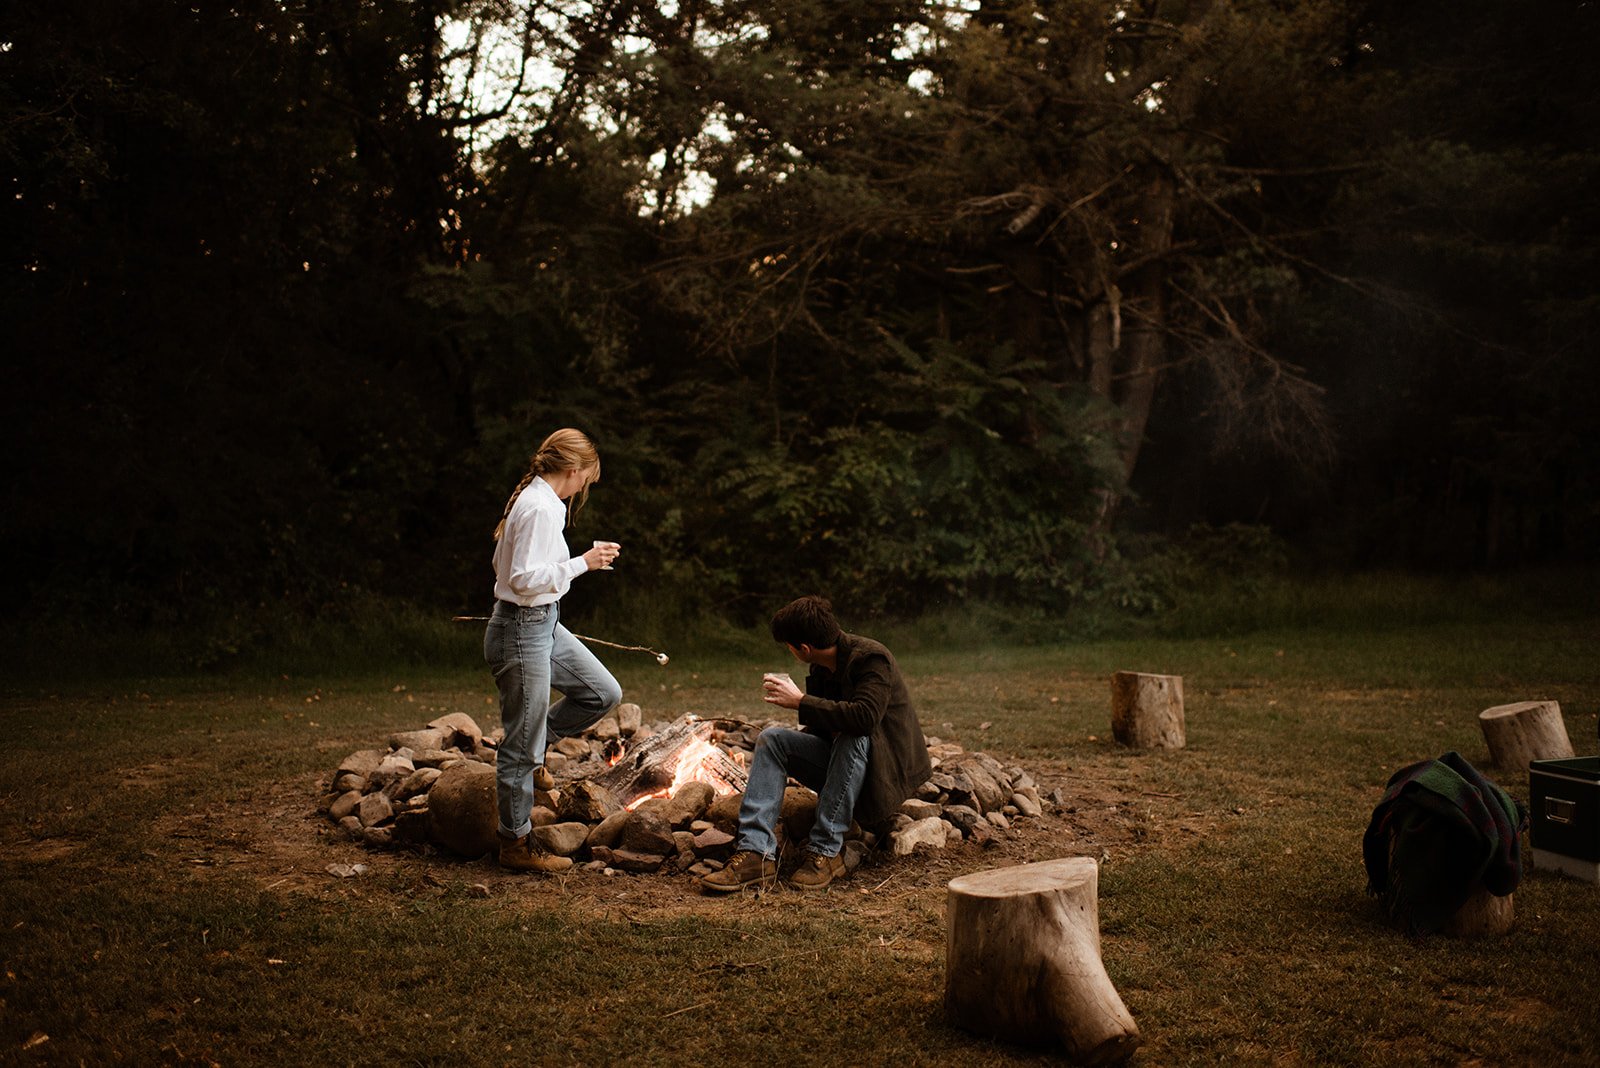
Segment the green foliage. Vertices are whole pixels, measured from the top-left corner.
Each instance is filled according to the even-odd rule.
[[[257,644],[268,604],[304,618],[347,619],[395,598],[440,612],[484,610],[492,521],[538,439],[559,425],[581,425],[600,442],[607,476],[569,535],[625,543],[628,581],[585,585],[572,606],[605,617],[751,622],[800,589],[822,589],[858,612],[906,615],[979,600],[1036,619],[1171,613],[1200,563],[1140,538],[1144,528],[1265,521],[1328,557],[1474,564],[1579,556],[1597,551],[1600,455],[1585,429],[1600,383],[1586,354],[1597,323],[1593,65],[1578,45],[1594,12],[1538,20],[1490,3],[1375,9],[1333,0],[1158,4],[1143,12],[1094,0],[954,6],[906,2],[554,5],[257,2],[133,10],[106,0],[69,0],[7,13],[0,158],[9,166],[0,308],[14,328],[3,445],[14,460],[0,508],[10,613],[110,614],[129,624],[221,619],[208,660],[223,664]],[[1274,485],[1232,485],[1239,454],[1272,452]],[[515,58],[536,73],[516,87],[475,77]],[[1156,508],[1187,493],[1200,507]]]

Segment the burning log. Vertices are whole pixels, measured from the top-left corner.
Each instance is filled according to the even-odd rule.
[[[714,723],[687,714],[624,753],[617,763],[590,781],[609,791],[622,807],[631,808],[650,797],[670,798],[686,783],[695,780],[707,783],[719,797],[743,792],[747,779],[745,771],[711,741]]]

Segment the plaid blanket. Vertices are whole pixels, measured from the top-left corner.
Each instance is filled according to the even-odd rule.
[[[1362,843],[1369,893],[1383,897],[1390,915],[1412,934],[1435,932],[1462,906],[1479,884],[1498,897],[1510,894],[1521,880],[1520,833],[1528,827],[1528,811],[1453,750],[1434,760],[1424,760],[1401,769],[1389,779],[1384,797],[1375,808]]]

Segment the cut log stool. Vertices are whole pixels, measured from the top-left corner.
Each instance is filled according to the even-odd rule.
[[[1074,857],[979,872],[957,878],[948,883],[945,1007],[950,1022],[972,1032],[1034,1045],[1060,1043],[1076,1062],[1097,1065],[1125,1061],[1141,1043],[1138,1028],[1105,971],[1101,958],[1097,896],[1098,864],[1093,858]]]
[[[1508,932],[1514,924],[1514,895],[1496,896],[1480,885],[1462,906],[1445,924],[1441,930],[1447,936],[1466,939],[1499,935]]]
[[[1571,758],[1574,754],[1557,701],[1527,701],[1492,707],[1479,713],[1479,723],[1493,762],[1502,769],[1526,774],[1531,760]]]
[[[1112,732],[1118,742],[1135,748],[1182,748],[1186,744],[1182,676],[1119,671],[1112,674]]]

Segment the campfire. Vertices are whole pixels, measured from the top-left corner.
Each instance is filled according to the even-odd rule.
[[[584,868],[605,873],[678,871],[701,876],[720,867],[734,847],[739,803],[747,781],[747,768],[764,724],[684,715],[669,723],[645,724],[638,705],[626,704],[582,736],[559,739],[546,756],[558,788],[536,793],[533,831],[547,851],[581,860]],[[485,736],[469,715],[452,711],[420,729],[391,734],[387,748],[352,752],[324,784],[324,811],[349,835],[374,847],[436,848],[461,857],[481,857],[495,849],[497,731]],[[1011,833],[1011,820],[1039,817],[1043,804],[1064,805],[1059,789],[1045,802],[1032,778],[1020,767],[1004,767],[987,754],[927,738],[934,773],[886,827],[852,830],[847,846],[856,862],[874,843],[893,856],[966,843],[984,845]],[[803,842],[811,827],[816,795],[792,784],[786,791],[779,831],[791,842]]]
[[[608,770],[594,777],[595,782],[606,789],[624,809],[633,810],[650,798],[671,798],[687,783],[697,781],[710,785],[716,798],[743,792],[747,779],[746,772],[729,754],[712,741],[716,723],[690,715],[683,716],[661,732],[649,736],[630,750],[624,750]]]

